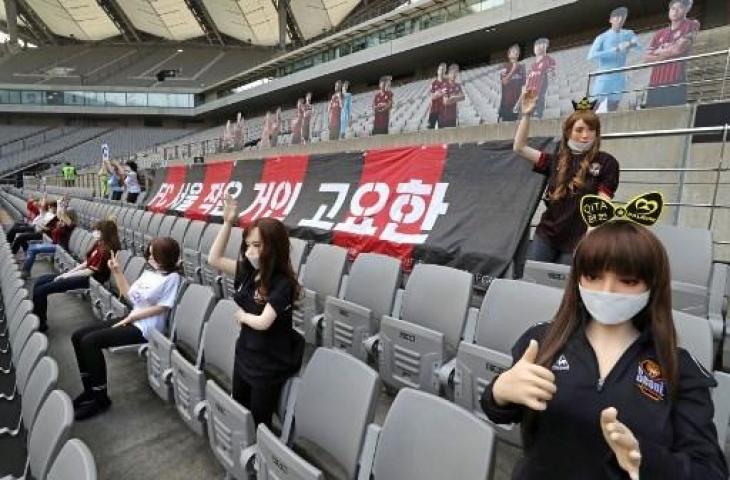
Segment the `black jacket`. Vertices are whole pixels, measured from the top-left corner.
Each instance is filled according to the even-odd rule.
[[[516,423],[524,421],[525,455],[513,472],[514,480],[608,480],[629,479],[628,475],[619,467],[614,455],[604,440],[600,425],[600,411],[613,405],[618,411],[618,419],[630,429],[638,440],[642,457],[640,472],[640,480],[727,480],[728,474],[725,458],[719,447],[713,419],[713,405],[709,389],[717,384],[714,379],[686,350],[678,349],[679,383],[675,398],[671,400],[668,383],[662,380],[651,335],[647,328],[627,350],[604,380],[600,383],[597,359],[582,326],[569,340],[552,365],[558,391],[544,412],[536,412],[515,404],[502,409],[494,401],[490,384],[485,390],[480,402],[484,412],[494,423]],[[516,343],[512,351],[513,359],[520,359],[531,339],[541,341],[549,324],[540,324],[528,330]]]

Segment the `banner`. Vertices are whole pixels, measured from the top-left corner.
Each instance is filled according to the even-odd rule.
[[[228,191],[237,199],[239,207],[239,226],[243,227],[262,217],[273,217],[284,221],[292,236],[323,243],[331,243],[345,247],[352,259],[362,252],[377,252],[400,258],[407,272],[418,262],[443,264],[472,272],[479,279],[501,276],[512,260],[531,220],[544,186],[545,177],[532,172],[530,163],[513,154],[511,142],[500,141],[477,144],[432,145],[318,155],[281,156],[262,159],[186,166],[172,166],[157,172],[147,210],[211,222],[221,222],[223,195]],[[535,148],[547,149],[550,139],[543,138],[530,141]]]

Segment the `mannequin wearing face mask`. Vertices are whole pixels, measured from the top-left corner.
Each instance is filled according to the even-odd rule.
[[[564,121],[561,140],[557,153],[536,150],[528,145],[530,115],[536,108],[537,92],[526,90],[522,96],[522,115],[516,131],[513,148],[516,153],[533,164],[533,171],[547,177],[547,186],[544,197],[546,209],[537,227],[528,255],[528,259],[545,262],[570,264],[572,253],[577,243],[586,232],[586,226],[580,219],[579,200],[585,194],[596,194],[608,199],[612,198],[619,184],[619,163],[613,156],[600,150],[600,119],[590,110],[577,110]]]
[[[35,281],[33,291],[34,313],[39,317],[40,323],[39,330],[43,331],[47,330],[47,295],[79,289],[85,289],[89,287],[89,279],[92,277],[102,284],[109,279],[110,273],[107,263],[112,251],[116,251],[121,248],[118,236],[117,227],[115,221],[103,220],[94,225],[91,234],[95,241],[88,252],[84,261],[67,272],[60,274],[49,274],[38,277]]]
[[[297,374],[301,366],[304,346],[303,337],[294,330],[292,324],[292,313],[300,288],[290,262],[290,241],[285,227],[280,221],[270,218],[262,218],[253,222],[244,229],[239,259],[225,258],[224,254],[234,223],[237,219],[237,203],[228,195],[224,201],[223,224],[209,252],[208,264],[234,278],[235,291],[232,296],[239,308],[235,316],[241,328],[236,347],[232,391],[233,398],[250,411],[256,425],[263,423],[270,428],[273,414],[277,406],[282,387],[288,378]]]
[[[512,351],[514,365],[487,385],[481,400],[482,409],[494,423],[521,423],[526,454],[513,472],[514,480],[593,480],[626,479],[718,480],[728,478],[727,466],[717,440],[710,389],[716,384],[713,378],[687,351],[678,347],[672,319],[669,266],[664,248],[648,229],[628,222],[616,221],[598,227],[582,240],[576,248],[571,274],[562,303],[553,321],[530,328],[516,343]]]

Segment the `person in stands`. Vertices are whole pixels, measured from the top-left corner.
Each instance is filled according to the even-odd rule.
[[[108,174],[108,181],[109,189],[111,192],[111,199],[116,201],[121,200],[124,188],[123,186],[122,179],[124,176],[121,167],[115,162],[113,163],[109,161],[103,161],[103,165]]]
[[[296,110],[295,116],[291,122],[291,138],[290,143],[293,145],[297,145],[302,143],[302,135],[304,107],[304,99],[300,97],[297,101],[295,110]]]
[[[47,310],[48,296],[52,294],[66,292],[70,290],[85,289],[89,287],[89,279],[92,277],[100,283],[104,283],[109,279],[110,273],[107,263],[110,258],[112,251],[117,251],[121,249],[116,223],[111,220],[103,220],[93,225],[92,234],[95,242],[88,252],[85,261],[65,273],[59,274],[49,274],[38,277],[35,281],[33,291],[34,312],[38,317],[40,322],[39,331],[47,331]]]
[[[341,102],[342,106],[341,110],[340,127],[340,138],[346,138],[348,129],[351,127],[352,121],[352,95],[349,91],[349,81],[343,81],[341,93]]]
[[[548,87],[549,80],[555,78],[556,61],[547,53],[550,41],[546,38],[539,38],[534,42],[533,49],[535,60],[531,66],[527,77],[526,88],[537,93],[536,106],[532,113],[536,118],[542,118],[546,102],[546,94]]]
[[[328,107],[328,115],[329,137],[330,140],[336,140],[340,138],[340,133],[342,105],[342,81],[338,79],[335,83],[334,92],[330,100]]]
[[[313,106],[311,102],[312,96],[312,92],[307,92],[305,96],[305,101],[303,106],[302,121],[302,143],[306,144],[310,143],[310,132],[312,113]]]
[[[46,200],[42,202],[39,213],[27,228],[18,229],[12,241],[11,250],[13,254],[17,254],[20,250],[27,251],[30,241],[37,240],[42,240],[44,233],[49,234],[55,226],[58,221],[57,214],[58,202],[54,200]]]
[[[573,104],[577,109],[563,123],[561,140],[557,153],[536,150],[527,144],[530,118],[537,105],[537,91],[525,90],[521,101],[522,117],[517,126],[513,147],[515,152],[532,163],[534,171],[548,177],[544,201],[546,208],[537,226],[527,259],[544,262],[570,264],[573,250],[587,229],[580,217],[579,206],[580,198],[586,194],[598,194],[608,199],[612,198],[619,184],[619,163],[611,154],[600,150],[600,120],[592,110],[593,105],[585,99]]]
[[[389,76],[380,77],[379,85],[379,89],[374,96],[372,105],[374,118],[372,135],[388,134],[389,128],[390,113],[393,106],[393,93],[390,88],[391,80]]]
[[[444,101],[443,97],[447,83],[446,75],[447,71],[447,63],[440,63],[437,69],[437,77],[431,82],[430,93],[430,98],[431,102],[429,111],[428,124],[429,129],[441,128],[440,119],[442,110],[444,105]]]
[[[302,362],[304,343],[303,337],[294,330],[292,324],[292,310],[300,292],[300,287],[290,261],[290,242],[285,226],[278,220],[271,218],[260,218],[246,227],[238,258],[234,259],[223,257],[230,235],[231,229],[237,217],[237,203],[230,196],[226,196],[223,217],[224,222],[210,250],[208,262],[211,266],[235,278],[235,292],[233,299],[240,308],[235,317],[241,328],[236,348],[232,397],[250,410],[257,425],[263,423],[270,427],[282,387],[288,378],[298,373]]]
[[[135,204],[141,191],[138,173],[138,167],[135,161],[127,161],[127,169],[124,183],[127,190],[127,194],[126,201],[131,204]]]
[[[520,46],[517,44],[510,46],[507,53],[508,61],[500,72],[501,94],[499,113],[499,121],[515,121],[518,117],[517,109],[522,90],[526,80],[526,70],[524,65],[519,62],[520,54]]]
[[[57,214],[58,221],[50,233],[52,242],[47,242],[32,244],[28,247],[26,257],[22,267],[22,274],[24,278],[28,278],[32,267],[38,254],[54,254],[57,245],[68,251],[69,249],[69,241],[72,233],[77,223],[77,216],[75,211],[71,209],[59,210]]]
[[[79,329],[72,334],[72,342],[84,390],[74,401],[76,420],[83,420],[99,414],[112,406],[107,391],[106,366],[103,353],[105,348],[146,343],[152,331],[166,331],[168,312],[175,304],[182,276],[178,272],[180,257],[180,247],[174,239],[167,237],[157,237],[151,241],[146,254],[147,260],[151,268],[145,270],[139,278],[129,285],[123,273],[117,257],[119,252],[114,252],[108,261],[108,267],[112,274],[120,294],[130,302],[132,309],[124,319],[114,319]]]
[[[22,220],[16,221],[6,233],[6,239],[8,243],[12,243],[16,235],[21,232],[30,231],[34,231],[33,224],[34,220],[38,217],[41,212],[41,208],[46,198],[40,199],[35,196],[29,196],[26,203],[26,214]]]
[[[513,366],[499,375],[485,388],[480,403],[484,412],[494,423],[521,423],[525,449],[524,456],[513,472],[513,480],[599,480],[622,479],[727,480],[728,470],[713,421],[713,405],[710,389],[717,385],[712,375],[685,350],[677,346],[677,336],[672,318],[670,270],[666,250],[649,229],[622,218],[598,226],[578,244],[562,302],[553,320],[530,328],[517,341],[512,350]]]
[[[459,78],[459,65],[453,64],[448,67],[448,74],[446,83],[444,87],[442,99],[443,103],[439,120],[439,128],[444,127],[456,127],[458,122],[458,103],[464,100],[465,96]]]

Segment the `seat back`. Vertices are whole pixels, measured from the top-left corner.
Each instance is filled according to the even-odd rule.
[[[656,225],[651,229],[665,247],[669,258],[672,280],[705,287],[709,285],[712,268],[713,250],[711,230],[665,225]]]
[[[231,234],[224,253],[225,257],[238,260],[240,254],[240,250],[243,239],[243,230],[239,227],[233,227],[231,230]],[[233,276],[223,275],[222,282],[222,294],[228,298],[232,297],[234,290],[234,280]]]
[[[142,273],[146,265],[146,261],[143,257],[135,256],[130,258],[124,271],[124,275],[129,285],[131,285]]]
[[[47,397],[37,416],[28,440],[28,461],[30,470],[34,478],[44,479],[52,463],[68,437],[74,418],[73,404],[67,394],[60,390],[54,390]]]
[[[340,286],[343,273],[346,265],[347,253],[346,249],[338,246],[325,244],[315,244],[307,258],[307,264],[302,281],[303,287],[312,290],[323,297],[330,296],[338,296]]]
[[[174,224],[177,219],[178,218],[170,215],[163,215],[158,231],[157,236],[164,237],[171,237]]]
[[[146,232],[144,236],[146,245],[150,242],[152,238],[159,236],[160,227],[164,218],[164,214],[156,213],[152,215],[147,226]]]
[[[441,480],[449,478],[460,479],[485,479],[489,476],[494,455],[495,441],[493,429],[464,409],[446,400],[427,393],[405,388],[399,392],[386,416],[378,442],[373,465],[373,479],[378,480]]]
[[[292,266],[294,273],[298,275],[302,264],[304,259],[307,248],[307,241],[294,237],[290,237],[290,257]]]
[[[170,236],[176,240],[182,249],[184,249],[184,239],[186,235],[187,230],[190,224],[190,220],[186,218],[178,218],[175,222],[171,232]]]
[[[36,332],[39,326],[39,318],[34,314],[29,314],[18,320],[18,326],[11,341],[11,357],[14,361],[18,361],[21,354],[26,344],[32,335],[32,334]]]
[[[443,333],[447,345],[454,353],[462,336],[472,291],[472,275],[467,272],[444,266],[427,264],[418,264],[414,268],[407,282],[403,300],[403,320]]]
[[[555,288],[518,280],[500,279],[494,279],[484,297],[479,314],[475,342],[480,345],[504,353],[509,353],[516,340],[531,326],[541,322],[551,321],[559,308],[563,295],[563,291]]]
[[[672,315],[675,328],[677,335],[677,342],[679,346],[685,349],[695,357],[708,371],[712,371],[713,363],[713,339],[711,326],[707,319],[688,314],[684,312],[673,310]]]
[[[217,235],[221,227],[221,224],[211,224],[213,223],[207,225],[202,235],[199,246],[200,264],[202,271],[201,279],[205,285],[214,285],[215,279],[217,275],[217,271],[207,263],[207,258],[208,254]]]
[[[230,391],[235,357],[235,345],[240,332],[240,327],[235,318],[235,314],[239,308],[237,304],[231,300],[219,300],[210,316],[203,343],[204,370],[223,383],[226,389]]]
[[[346,473],[345,478],[355,478],[366,429],[373,419],[380,389],[379,375],[370,367],[351,356],[336,350],[321,348],[315,351],[306,368],[296,399],[295,412],[296,441],[305,447],[310,443],[317,447],[310,454],[315,457],[317,452],[327,452],[329,459],[334,461],[338,467]]]
[[[344,299],[367,308],[372,311],[374,317],[378,319],[383,315],[391,313],[396,292],[401,282],[401,265],[398,259],[385,255],[374,253],[362,253],[356,258],[349,271],[347,286]]]
[[[522,280],[561,289],[565,287],[570,274],[570,266],[566,265],[528,260],[525,264]]]
[[[40,333],[36,332],[29,338],[24,347],[16,364],[16,382],[17,390],[22,392],[31,373],[40,359],[47,353],[48,347],[48,340],[46,336]]]
[[[47,480],[97,480],[97,469],[93,455],[84,442],[78,439],[69,439],[61,449],[53,463],[48,473]]]
[[[208,319],[215,304],[215,295],[210,287],[197,284],[188,285],[176,307],[174,316],[175,340],[177,344],[187,352],[196,355],[200,342],[203,326]]]
[[[118,256],[118,261],[121,269],[124,270],[129,262],[129,261],[133,256],[132,252],[129,250],[124,249],[119,251]]]
[[[89,232],[85,237],[85,239],[81,242],[80,246],[80,250],[77,257],[83,261],[86,257],[89,252],[96,241]]]
[[[22,406],[21,410],[23,419],[23,423],[27,430],[31,430],[40,408],[52,390],[55,390],[58,379],[59,369],[57,363],[50,356],[44,356],[38,362],[33,370],[23,391],[22,396]]]

